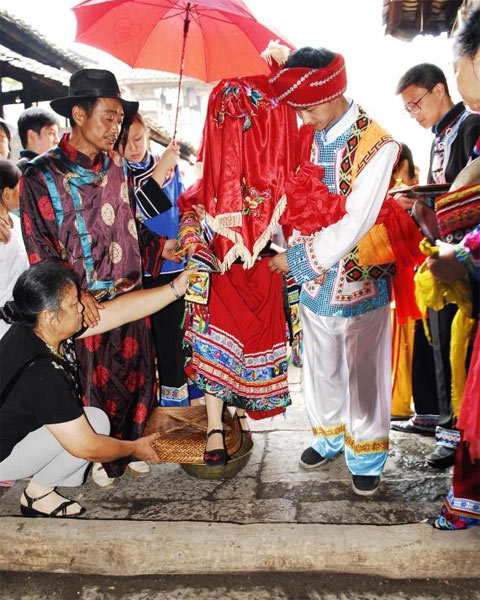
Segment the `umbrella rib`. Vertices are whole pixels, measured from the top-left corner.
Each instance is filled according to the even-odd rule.
[[[208,81],[208,73],[207,54],[205,50],[203,53],[205,69],[205,80]],[[204,32],[202,24],[199,18],[198,20],[198,25],[201,31],[202,35],[202,39],[204,39]]]

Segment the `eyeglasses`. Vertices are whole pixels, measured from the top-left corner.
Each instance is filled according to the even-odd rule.
[[[407,113],[414,114],[416,114],[420,112],[421,108],[420,103],[423,98],[432,91],[433,88],[428,90],[415,102],[408,102],[404,107]]]

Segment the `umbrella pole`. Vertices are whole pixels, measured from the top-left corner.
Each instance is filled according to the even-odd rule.
[[[190,7],[190,3],[188,3],[186,9],[186,14],[184,23],[183,38],[181,60],[178,88],[177,103],[174,126],[174,130],[173,137],[172,141],[175,142],[176,135],[177,131],[177,127],[179,110],[179,105],[182,82],[183,76],[185,55],[186,47],[186,43],[189,27],[190,22],[190,18],[189,14],[191,9]]]

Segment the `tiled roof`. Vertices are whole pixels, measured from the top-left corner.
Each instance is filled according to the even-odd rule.
[[[20,52],[19,39],[23,38],[34,44],[30,49],[35,55],[35,60],[40,60],[43,56],[50,65],[53,62],[52,57],[56,59],[57,66],[62,66],[72,72],[78,69],[91,66],[95,62],[69,50],[63,49],[48,41],[46,37],[22,20],[16,17],[4,9],[0,9],[0,38],[2,43]],[[44,9],[48,10],[47,4]],[[29,55],[33,58],[32,54]]]
[[[66,71],[49,66],[19,54],[1,45],[0,46],[0,62],[6,62],[10,65],[34,74],[40,75],[48,79],[59,82],[67,87],[69,84],[70,74]]]
[[[386,27],[385,33],[406,41],[413,39],[417,35],[438,35],[444,32],[451,33],[456,20],[458,11],[462,4],[462,0],[383,0],[383,22]]]

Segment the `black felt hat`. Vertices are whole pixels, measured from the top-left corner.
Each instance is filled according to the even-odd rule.
[[[116,79],[114,74],[107,70],[97,69],[83,69],[73,73],[70,79],[69,92],[68,96],[55,99],[50,102],[50,105],[55,112],[65,117],[71,117],[71,109],[78,100],[92,98],[116,98],[122,102],[124,108],[125,114],[133,114],[138,111],[139,103],[125,100],[121,98],[121,93]]]

